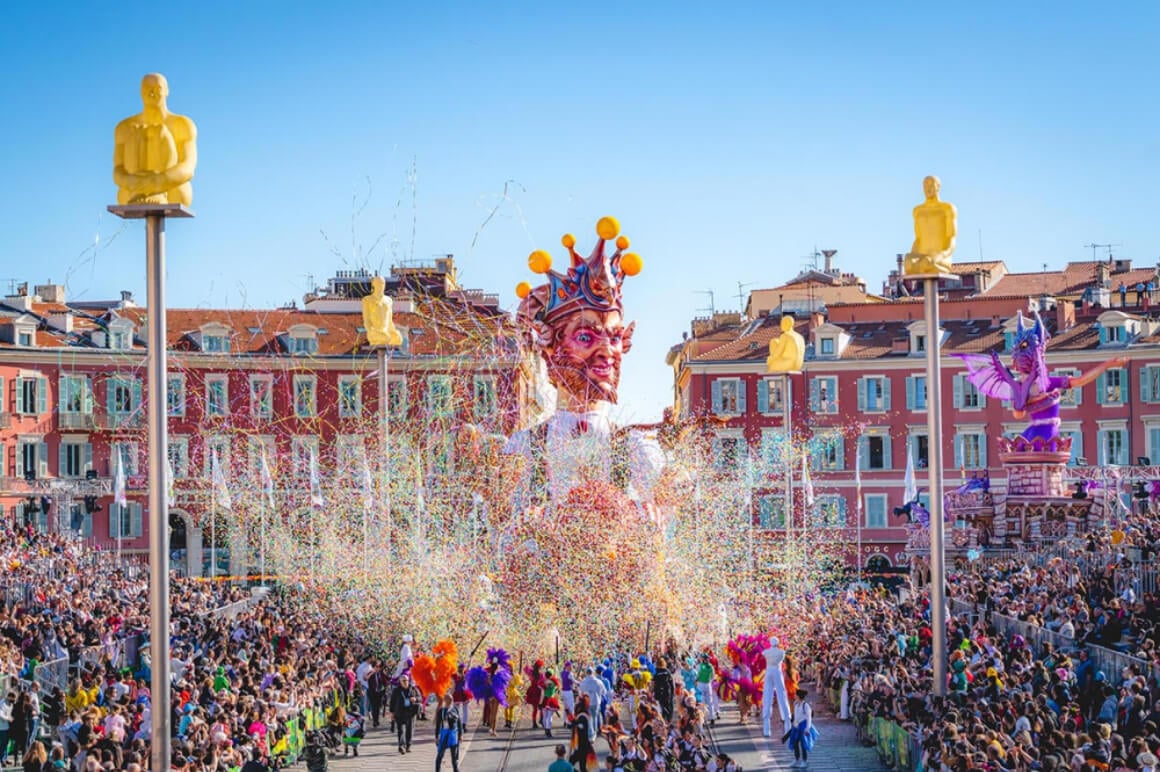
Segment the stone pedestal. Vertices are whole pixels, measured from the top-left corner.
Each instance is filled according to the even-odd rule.
[[[1073,500],[1064,484],[1064,470],[1070,457],[1071,438],[1053,438],[1049,440],[1027,440],[1021,437],[999,440],[1000,460],[1007,472],[1007,496],[1004,509],[1007,534],[1016,535],[1024,540],[1039,541],[1056,539],[1074,535],[1086,528],[1091,503],[1088,499]]]

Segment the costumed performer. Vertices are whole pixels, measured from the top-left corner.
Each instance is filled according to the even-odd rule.
[[[460,729],[466,730],[468,723],[468,706],[473,696],[467,686],[466,675],[466,664],[461,662],[458,666],[452,681],[452,693],[453,703],[460,715]]]
[[[504,711],[505,728],[510,729],[517,719],[517,711],[519,706],[523,701],[523,697],[528,681],[527,677],[521,672],[514,672],[507,689],[507,698]]]
[[[698,667],[696,684],[699,701],[705,706],[707,719],[713,726],[718,714],[718,704],[713,682],[716,673],[715,658],[710,651],[706,651],[701,654],[700,663]]]
[[[528,683],[524,698],[526,703],[532,708],[532,726],[540,726],[543,718],[541,713],[545,680],[544,670],[545,664],[542,659],[537,659],[530,668],[524,668],[528,679]]]
[[[635,731],[637,726],[636,714],[639,703],[639,692],[647,689],[652,679],[652,675],[647,669],[643,668],[640,659],[636,658],[630,662],[630,670],[622,676],[622,682],[627,688],[625,692],[625,711],[628,716],[628,725],[630,730]]]
[[[566,721],[572,721],[575,711],[575,697],[572,666],[571,660],[565,662],[560,674],[561,688],[561,693],[560,697],[562,704]]]
[[[785,689],[785,680],[783,675],[782,666],[786,651],[780,648],[778,637],[771,637],[770,646],[762,652],[765,661],[762,716],[763,726],[763,736],[771,737],[771,723],[773,704],[775,695],[783,729],[787,727],[792,715],[789,710],[788,698]]]
[[[511,666],[510,657],[503,648],[488,648],[487,653],[487,664],[473,667],[467,672],[467,687],[476,699],[484,702],[483,722],[489,729],[491,735],[496,736],[499,707],[507,704],[507,689],[511,679]]]
[[[789,704],[789,713],[793,716],[797,693],[800,683],[800,679],[797,667],[792,656],[787,652],[783,661],[783,668],[785,684],[785,690]]]
[[[587,695],[581,694],[574,706],[576,710],[572,728],[570,763],[579,768],[580,772],[588,772],[589,769],[596,770],[597,760],[595,749],[592,743],[591,729],[589,715],[590,704]]]
[[[554,716],[560,709],[559,695],[560,687],[560,682],[552,669],[548,668],[544,673],[543,684],[543,693],[541,703],[542,722],[546,737],[552,737],[551,733]]]

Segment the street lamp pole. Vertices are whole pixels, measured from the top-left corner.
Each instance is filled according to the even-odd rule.
[[[938,286],[938,275],[923,278],[925,307],[927,384],[928,400],[927,411],[929,442],[929,485],[931,596],[932,657],[933,671],[933,693],[937,696],[945,696],[947,691],[946,610],[945,588],[946,584],[944,554],[943,447],[941,413],[941,351]]]

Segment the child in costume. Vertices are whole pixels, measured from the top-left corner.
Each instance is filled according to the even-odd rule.
[[[542,697],[540,705],[542,716],[542,723],[547,737],[552,737],[551,730],[554,717],[561,707],[559,702],[560,682],[550,667],[544,672]]]
[[[523,694],[528,682],[527,677],[522,673],[513,673],[513,676],[507,687],[507,699],[504,708],[504,712],[505,728],[510,729],[516,720],[516,712],[523,699]]]

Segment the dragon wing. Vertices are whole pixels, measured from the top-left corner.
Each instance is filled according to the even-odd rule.
[[[1014,400],[1016,381],[1008,368],[1001,362],[997,353],[993,352],[989,354],[954,354],[964,362],[967,368],[967,378],[984,396],[1009,401]]]

